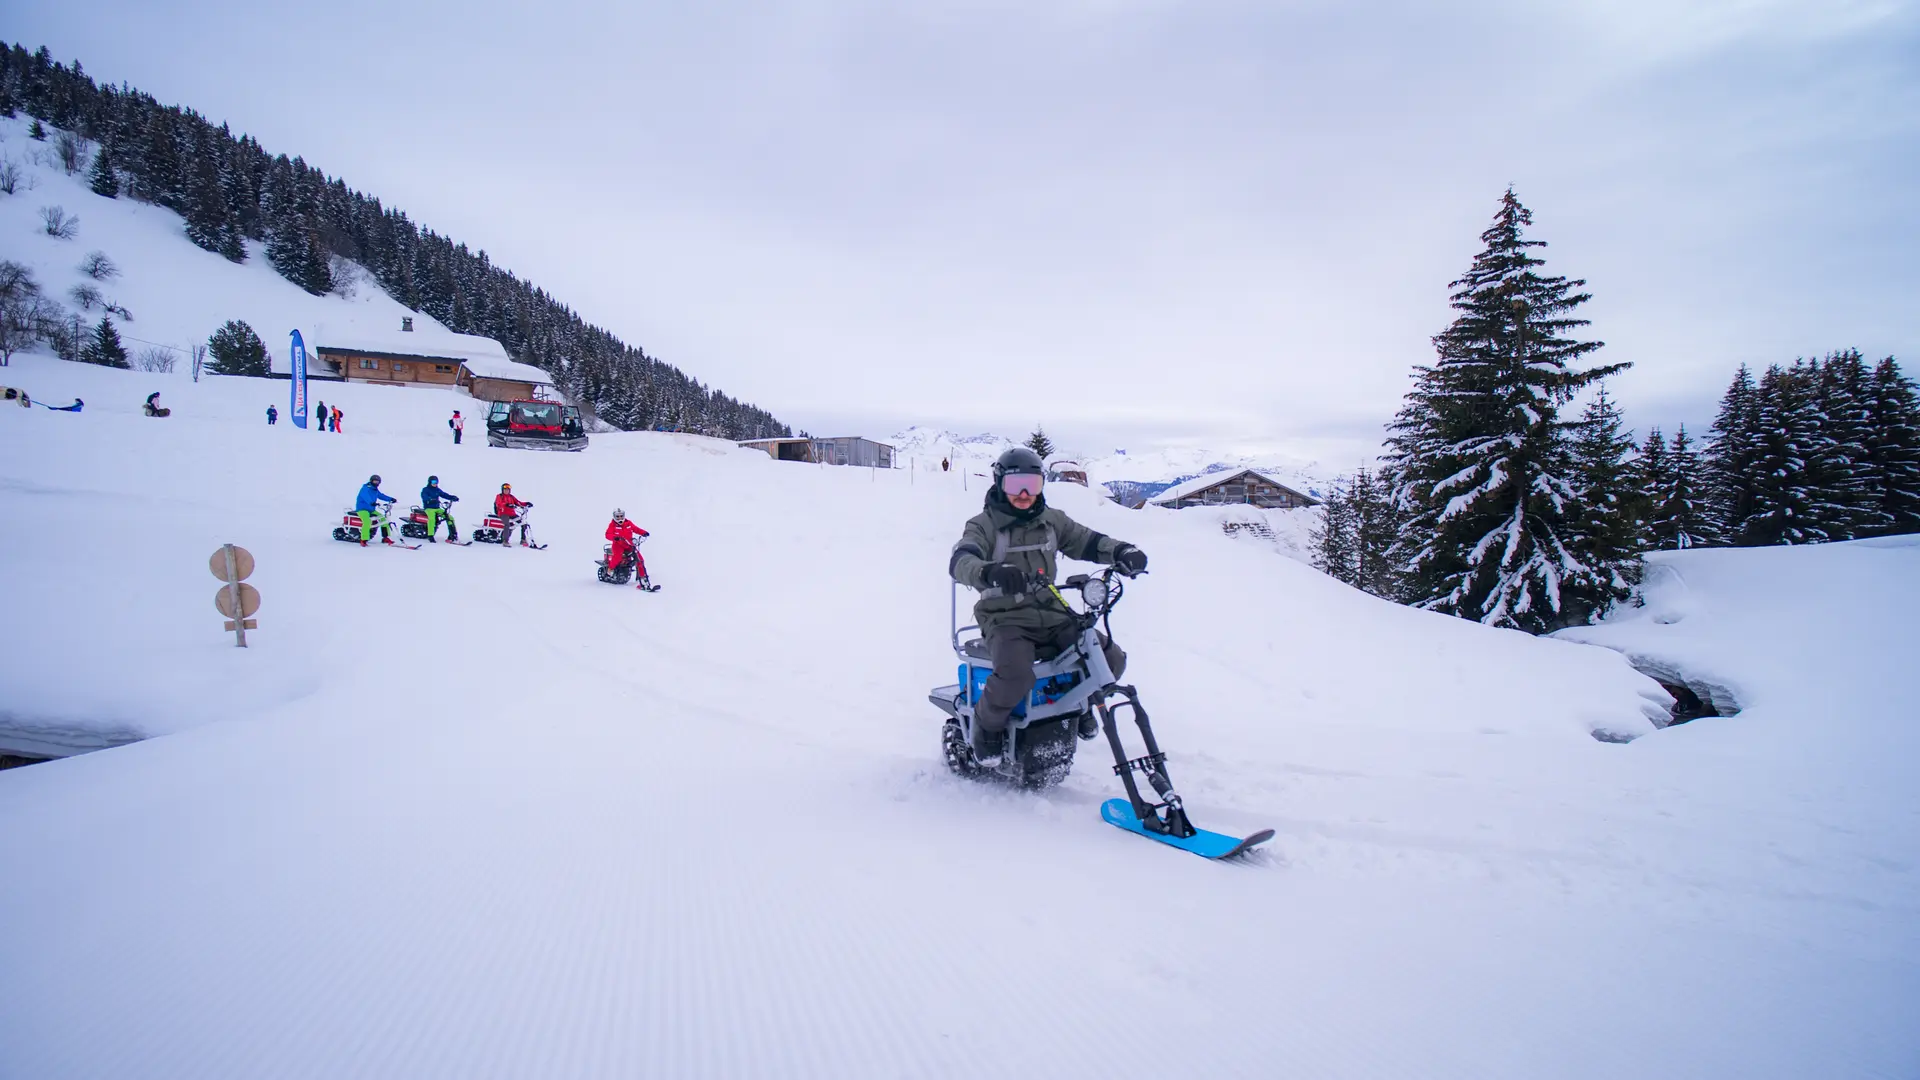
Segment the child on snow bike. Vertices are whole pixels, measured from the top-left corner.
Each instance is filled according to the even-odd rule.
[[[361,536],[359,542],[363,548],[368,545],[377,515],[383,544],[393,545],[382,504],[391,504],[397,500],[380,491],[381,476],[374,474],[360,490],[356,500],[355,509],[360,521]]]
[[[510,484],[503,483],[494,501],[494,513],[502,522],[499,543],[504,546],[508,544],[514,524],[521,519],[519,512],[522,508],[531,508],[534,504],[530,501],[521,500],[514,496]],[[522,546],[529,546],[527,527],[523,520],[520,524],[521,533],[520,542]]]
[[[624,584],[629,558],[632,563],[631,573],[639,579],[636,588],[647,591],[657,591],[648,576],[644,560],[639,551],[639,542],[651,534],[627,519],[623,509],[615,508],[611,521],[605,532],[605,538],[611,543],[600,572],[601,580]]]

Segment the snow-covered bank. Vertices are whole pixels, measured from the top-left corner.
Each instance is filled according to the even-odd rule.
[[[1127,512],[1068,484],[1050,493],[1070,514],[1146,548],[1154,562],[1113,620],[1196,820],[1227,831],[1276,826],[1272,850],[1244,867],[1215,867],[1101,825],[1096,807],[1116,786],[1093,743],[1061,790],[1035,797],[975,788],[944,775],[927,688],[949,680],[947,553],[981,493],[952,476],[786,464],[709,439],[649,434],[599,436],[583,455],[450,446],[445,392],[339,386],[345,435],[264,426],[287,384],[260,380],[174,381],[168,421],[138,416],[150,378],[29,358],[7,376],[46,399],[87,398],[87,412],[0,411],[0,512],[21,523],[8,556],[11,619],[0,625],[0,702],[19,717],[136,725],[163,738],[0,774],[0,866],[29,869],[0,879],[0,1076],[674,1075],[1536,1077],[1898,1075],[1920,1049],[1904,1019],[1920,996],[1910,743],[1836,740],[1831,764],[1855,757],[1860,791],[1845,803],[1806,800],[1819,786],[1763,782],[1794,769],[1819,718],[1781,712],[1780,738],[1742,739],[1769,692],[1746,668],[1726,672],[1754,698],[1743,716],[1655,731],[1666,696],[1615,651],[1485,628],[1368,598],[1189,512]],[[340,508],[371,471],[405,501],[431,472],[459,496],[463,527],[504,479],[536,504],[534,530],[551,549],[364,550],[326,538]],[[260,557],[261,628],[243,652],[218,630],[206,554],[229,539]],[[650,596],[592,580],[607,513],[618,504],[655,535],[643,551],[664,592]],[[1818,588],[1833,649],[1845,649],[1851,593]],[[1889,675],[1871,690],[1888,717],[1915,714],[1912,683]],[[1872,573],[1890,598],[1916,586],[1913,566],[1893,561]],[[1713,611],[1745,584],[1689,580]],[[1838,693],[1811,670],[1803,702]]]

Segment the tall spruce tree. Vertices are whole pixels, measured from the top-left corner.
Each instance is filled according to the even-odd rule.
[[[1316,568],[1340,581],[1352,585],[1358,585],[1357,516],[1351,495],[1352,481],[1341,477],[1331,484],[1322,503],[1322,515],[1312,531],[1313,554],[1312,561]]]
[[[1753,504],[1747,517],[1734,525],[1734,542],[1741,546],[1816,544],[1831,539],[1822,524],[1823,506],[1811,466],[1820,437],[1815,382],[1817,375],[1799,360],[1791,370],[1773,364],[1761,378],[1756,394],[1755,427],[1756,452],[1752,465]]]
[[[107,145],[103,145],[95,155],[89,173],[89,188],[96,194],[110,198],[117,198],[119,193],[119,181],[111,162],[111,154]]]
[[[1757,427],[1758,392],[1748,367],[1743,363],[1723,396],[1716,418],[1712,425],[1706,467],[1714,518],[1720,523],[1730,543],[1741,545],[1746,521],[1753,515],[1755,464],[1759,453]]]
[[[1676,431],[1667,457],[1671,479],[1649,525],[1663,546],[1679,549],[1715,545],[1721,542],[1721,531],[1714,517],[1704,465],[1683,424]]]
[[[1659,548],[1673,546],[1662,542],[1664,538],[1653,525],[1666,493],[1673,485],[1673,474],[1665,438],[1660,428],[1656,425],[1650,431],[1633,465],[1632,481],[1636,489],[1632,496],[1637,511],[1648,524],[1648,541],[1650,548]]]
[[[245,252],[238,229],[234,225],[219,181],[215,162],[203,157],[195,161],[186,214],[186,234],[197,246],[218,253],[236,263],[245,261]]]
[[[1354,523],[1354,584],[1373,595],[1397,599],[1400,589],[1398,573],[1390,552],[1398,536],[1401,522],[1393,501],[1391,476],[1372,472],[1363,467],[1357,471],[1348,491]]]
[[[1920,397],[1893,357],[1886,357],[1874,367],[1866,392],[1870,425],[1866,447],[1867,501],[1880,524],[1875,527],[1873,535],[1920,533]]]
[[[1830,353],[1818,367],[1816,382],[1818,436],[1810,464],[1818,497],[1817,512],[1821,526],[1831,539],[1839,540],[1878,533],[1886,524],[1870,491],[1872,480],[1867,446],[1872,434],[1870,375],[1857,348]]]
[[[1508,189],[1468,273],[1451,284],[1456,320],[1434,339],[1437,363],[1416,369],[1416,383],[1390,427],[1390,466],[1396,474],[1395,501],[1408,518],[1394,553],[1404,575],[1405,593],[1416,605],[1493,625],[1542,632],[1590,620],[1614,601],[1616,565],[1587,565],[1575,551],[1580,533],[1561,410],[1582,387],[1629,366],[1624,363],[1578,370],[1571,365],[1603,345],[1568,336],[1588,321],[1571,316],[1591,295],[1578,291],[1586,282],[1536,272],[1544,262],[1529,252],[1545,243],[1523,238],[1532,215]]]
[[[1577,498],[1574,519],[1579,527],[1570,546],[1580,562],[1603,578],[1610,600],[1605,606],[1627,600],[1641,579],[1640,553],[1647,547],[1646,508],[1639,495],[1633,460],[1634,444],[1630,433],[1625,430],[1623,416],[1602,385],[1588,404],[1573,434],[1568,450]]]
[[[128,355],[110,316],[104,316],[80,349],[80,359],[84,362],[113,368],[130,369]]]
[[[1042,428],[1036,428],[1024,445],[1033,450],[1043,461],[1054,453],[1055,446]]]

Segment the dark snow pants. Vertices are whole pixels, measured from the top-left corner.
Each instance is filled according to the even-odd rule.
[[[996,626],[985,638],[991,657],[992,671],[975,710],[975,725],[987,731],[1004,731],[1012,710],[1028,698],[1035,684],[1033,666],[1037,657],[1053,658],[1074,645],[1079,632],[1073,623],[1065,621],[1043,627],[1008,625]],[[1100,638],[1108,665],[1117,677],[1125,671],[1127,655],[1102,634]]]

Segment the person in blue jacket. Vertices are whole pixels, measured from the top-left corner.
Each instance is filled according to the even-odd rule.
[[[421,490],[421,504],[427,518],[428,542],[436,542],[439,521],[444,518],[448,524],[450,542],[458,542],[457,528],[450,514],[450,504],[459,501],[458,497],[446,492],[438,486],[438,476],[429,476],[426,487]],[[443,508],[442,502],[449,504]]]
[[[390,545],[394,543],[388,534],[389,527],[381,504],[391,504],[397,500],[379,491],[381,477],[375,473],[359,491],[355,508],[361,523],[360,546],[368,546],[375,519],[379,518],[382,543]]]

